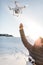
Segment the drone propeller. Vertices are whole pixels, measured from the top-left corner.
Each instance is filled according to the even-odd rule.
[[[14,2],[16,6],[16,7],[20,7],[21,5],[18,1],[14,1]]]
[[[15,5],[17,2],[18,1],[15,1]]]

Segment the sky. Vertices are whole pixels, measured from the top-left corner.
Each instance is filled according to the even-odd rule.
[[[36,39],[40,36],[43,37],[43,0],[16,0],[17,1],[21,4],[24,5],[28,5],[28,7],[24,9],[23,8],[22,15],[21,13],[18,17],[11,15],[13,14],[12,11],[11,12],[8,8],[8,5],[12,7],[16,6],[14,4],[14,2],[15,0],[0,0],[0,34],[10,34],[16,37],[19,37],[20,36],[19,29],[20,23],[22,23],[24,27],[24,31],[26,36],[29,36],[35,40]]]

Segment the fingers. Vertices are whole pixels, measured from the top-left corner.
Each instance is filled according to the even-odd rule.
[[[19,28],[22,29],[23,29],[23,24],[21,22]]]
[[[24,24],[20,23],[20,27],[23,27],[23,25]]]

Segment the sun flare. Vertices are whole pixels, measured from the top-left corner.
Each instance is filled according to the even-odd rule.
[[[31,18],[30,20],[28,17],[28,16],[23,15],[20,17],[22,24],[23,22],[24,28],[24,30],[26,34],[26,36],[30,36],[33,40],[35,40],[39,37],[41,37],[39,36],[43,37],[43,31],[41,25],[38,25],[40,24],[35,22],[37,21],[33,21],[35,20]]]

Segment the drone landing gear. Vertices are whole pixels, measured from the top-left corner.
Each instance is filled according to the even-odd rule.
[[[17,16],[18,18],[18,15],[15,15],[13,12],[13,16]]]

